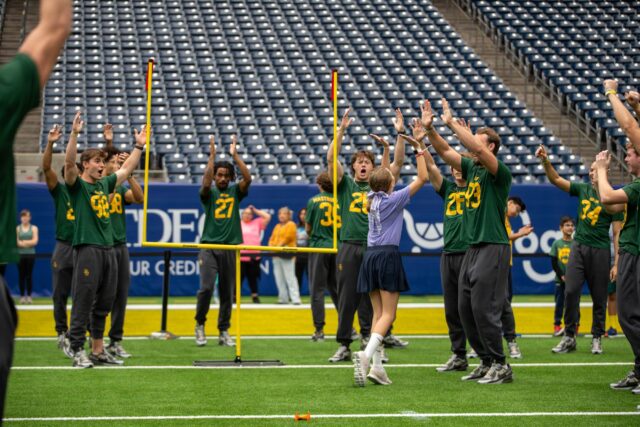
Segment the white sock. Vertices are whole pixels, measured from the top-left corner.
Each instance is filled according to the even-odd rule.
[[[378,369],[383,367],[382,366],[382,353],[384,346],[383,344],[380,344],[376,350],[373,355],[373,367]]]
[[[367,358],[370,360],[373,356],[376,351],[376,350],[381,343],[382,343],[383,337],[382,335],[375,333],[371,333],[369,341],[364,351]]]

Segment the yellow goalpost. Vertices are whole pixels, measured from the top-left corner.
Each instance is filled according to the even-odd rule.
[[[235,281],[236,295],[236,318],[235,322],[236,338],[236,356],[235,363],[242,363],[241,354],[241,296],[240,250],[255,250],[267,252],[286,253],[325,253],[336,254],[338,249],[337,228],[338,205],[337,198],[337,175],[338,155],[336,142],[338,126],[338,70],[332,70],[331,83],[331,97],[333,104],[333,196],[334,200],[333,221],[333,244],[331,248],[285,247],[260,246],[193,243],[152,242],[147,240],[147,224],[150,150],[153,75],[155,64],[154,59],[148,59],[146,86],[147,99],[146,122],[146,152],[144,170],[144,192],[142,226],[142,247],[149,247],[175,249],[210,249],[235,251],[236,257],[236,277]]]

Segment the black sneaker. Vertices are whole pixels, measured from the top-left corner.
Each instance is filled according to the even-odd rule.
[[[495,362],[487,373],[484,378],[481,379],[477,382],[480,384],[496,384],[509,383],[513,381],[513,374],[509,364],[502,364]]]
[[[453,354],[447,362],[443,365],[435,369],[439,372],[456,371],[466,371],[468,367],[468,363],[466,358],[462,358],[455,354]]]
[[[316,330],[313,335],[312,334],[311,340],[315,342],[322,341],[324,341],[325,337],[324,332],[321,330]]]
[[[568,353],[576,350],[577,346],[575,338],[568,336],[564,336],[558,344],[551,350],[553,353],[560,354]]]
[[[262,303],[261,302],[259,297],[257,296],[253,296],[252,298],[252,302],[258,304]]]
[[[103,351],[98,354],[90,353],[88,357],[91,362],[95,365],[123,365],[124,363],[123,361],[116,358],[107,352]]]
[[[461,380],[466,381],[475,381],[484,378],[489,371],[490,367],[486,365],[481,364],[475,368],[471,373],[462,377]]]
[[[616,390],[632,390],[640,385],[638,379],[632,370],[628,375],[616,383],[611,383],[610,385],[611,389]]]

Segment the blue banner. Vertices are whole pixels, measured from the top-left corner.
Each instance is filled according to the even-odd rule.
[[[404,226],[400,251],[432,256],[405,256],[404,263],[411,288],[410,294],[440,294],[439,255],[443,245],[442,230],[443,202],[428,184],[414,197],[404,213]],[[198,242],[204,219],[203,211],[199,201],[198,185],[152,184],[149,192],[148,241],[193,243]],[[511,195],[522,197],[528,210],[510,221],[515,232],[524,224],[530,223],[535,227],[532,234],[515,242],[514,253],[523,255],[547,253],[555,239],[560,237],[559,220],[564,214],[575,218],[577,206],[576,199],[550,185],[521,185],[512,187]],[[141,248],[142,232],[142,207],[138,205],[127,206],[127,234],[131,253],[157,252],[159,256],[131,257],[132,282],[130,296],[157,295],[161,294],[162,276],[165,267],[161,249]],[[252,185],[248,197],[244,199],[241,208],[251,204],[274,215],[264,235],[263,244],[267,244],[271,232],[277,221],[276,211],[285,205],[297,213],[317,191],[316,185]],[[40,240],[36,249],[39,254],[51,253],[55,244],[53,202],[44,184],[18,184],[18,210],[26,208],[32,212],[32,223],[39,227]],[[553,271],[548,257],[537,258],[515,256],[513,262],[514,293],[519,294],[553,294]],[[198,288],[199,274],[197,258],[175,251],[171,263],[171,295],[195,295]],[[51,272],[48,258],[38,258],[34,273],[34,295],[51,295]],[[259,292],[264,295],[277,294],[273,278],[270,257],[264,257],[261,262],[262,272]],[[8,266],[6,277],[14,294],[18,291],[16,266]],[[308,293],[306,277],[302,287],[303,294]],[[248,291],[247,285],[243,283],[243,293]]]

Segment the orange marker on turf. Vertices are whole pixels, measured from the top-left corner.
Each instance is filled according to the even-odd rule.
[[[295,421],[310,421],[311,417],[309,410],[306,414],[301,415],[297,412],[295,413],[294,418]]]

